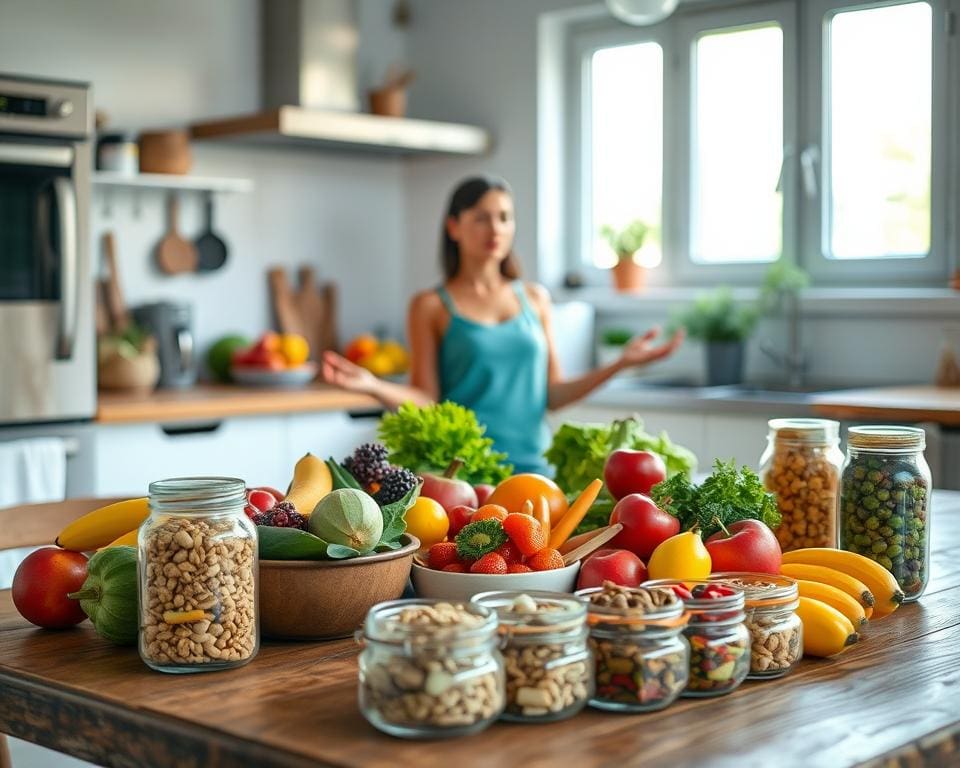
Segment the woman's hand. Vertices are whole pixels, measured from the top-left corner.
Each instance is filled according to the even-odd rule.
[[[684,329],[677,330],[669,340],[661,344],[653,344],[654,340],[658,337],[661,331],[660,327],[654,327],[647,331],[641,336],[632,338],[626,345],[619,361],[619,367],[624,368],[642,365],[668,357],[681,345],[685,337]]]
[[[376,387],[379,380],[369,371],[351,362],[333,351],[324,351],[322,359],[322,377],[328,384],[350,391],[368,394],[372,394]]]

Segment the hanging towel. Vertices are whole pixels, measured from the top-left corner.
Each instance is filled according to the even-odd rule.
[[[63,439],[56,437],[42,437],[0,442],[0,509],[30,503],[37,503],[63,500],[65,496],[66,480],[66,451]],[[0,589],[9,588],[16,568],[22,560],[33,549],[18,549],[0,552]]]

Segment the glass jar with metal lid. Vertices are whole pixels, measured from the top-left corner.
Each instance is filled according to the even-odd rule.
[[[498,614],[502,653],[505,662],[506,684],[506,706],[501,719],[519,721],[544,722],[565,719],[579,712],[587,703],[593,692],[593,669],[591,655],[587,644],[586,605],[567,594],[539,591],[499,591],[478,594],[470,601],[494,610]]]
[[[878,425],[849,428],[847,456],[842,471],[840,495],[839,545],[842,549],[858,553],[874,560],[892,572],[904,594],[904,603],[920,598],[929,578],[931,472],[924,457],[925,431],[916,427]]]
[[[682,634],[687,622],[683,604],[672,592],[641,587],[634,589],[616,586],[607,582],[604,586],[580,590],[575,594],[587,603],[591,647],[594,656],[596,689],[589,703],[594,708],[622,712],[645,712],[663,709],[673,703],[688,683],[690,648]]]
[[[750,669],[747,679],[769,679],[787,675],[799,662],[803,653],[803,632],[802,623],[796,612],[799,602],[798,583],[793,579],[778,575],[744,572],[721,572],[709,576],[711,581],[717,581],[743,590],[745,595],[745,624],[750,634],[751,644]]]
[[[222,477],[188,477],[156,481],[149,485],[150,514],[138,532],[141,629],[139,637],[139,653],[146,664],[155,670],[174,673],[218,670],[245,664],[256,655],[259,645],[258,604],[258,548],[256,528],[244,512],[246,501],[244,480]]]
[[[371,607],[357,638],[363,648],[359,658],[359,703],[364,717],[378,729],[395,736],[409,738],[431,738],[466,735],[483,730],[500,716],[505,703],[503,659],[497,648],[497,614],[485,606],[419,599],[389,601]]]
[[[766,488],[775,494],[782,520],[775,532],[783,552],[808,547],[833,547],[836,543],[836,513],[840,472],[844,457],[839,447],[839,422],[821,419],[790,418],[770,420],[767,446],[760,460],[760,476]]]

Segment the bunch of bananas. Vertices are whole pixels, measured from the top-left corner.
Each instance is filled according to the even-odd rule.
[[[858,554],[830,548],[805,548],[783,554],[781,573],[798,581],[800,599],[797,612],[803,622],[804,636],[804,651],[807,655],[823,657],[839,653],[859,639],[858,631],[871,619],[877,619],[891,614],[903,601],[904,595],[893,575],[877,562]]]
[[[137,530],[149,514],[148,500],[146,497],[117,502],[94,510],[78,518],[70,523],[61,531],[56,540],[56,544],[66,550],[81,552],[99,549],[110,546],[125,545],[136,546]]]

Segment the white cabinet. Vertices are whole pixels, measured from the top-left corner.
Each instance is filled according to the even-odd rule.
[[[332,412],[292,414],[287,417],[287,430],[285,452],[285,463],[292,474],[294,463],[306,453],[310,452],[323,459],[332,457],[340,462],[360,444],[376,440],[379,415],[373,416],[354,417],[343,411],[330,411]]]
[[[146,495],[149,483],[159,479],[181,476],[218,475],[243,478],[251,486],[267,485],[285,487],[293,467],[287,462],[286,438],[287,426],[285,417],[236,418],[194,425],[145,423],[124,425],[100,425],[96,428],[94,492],[98,495]]]

